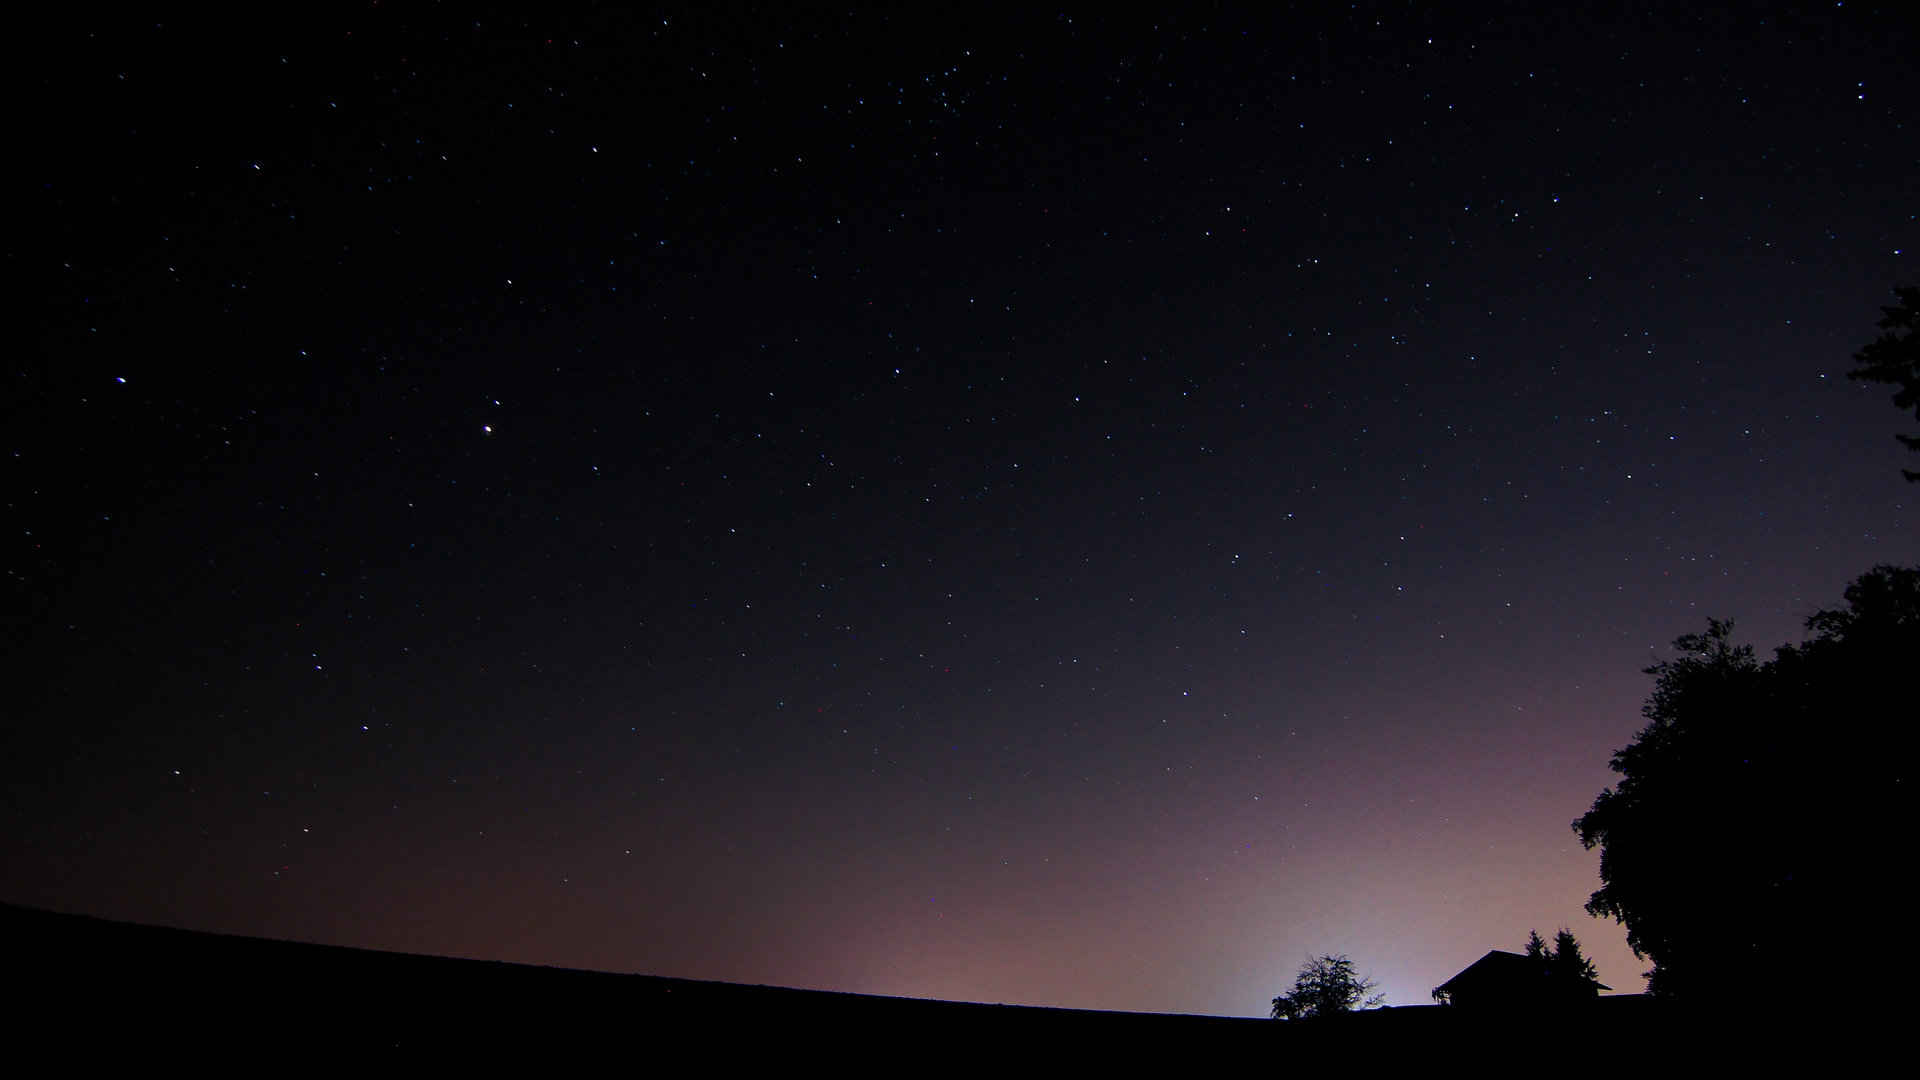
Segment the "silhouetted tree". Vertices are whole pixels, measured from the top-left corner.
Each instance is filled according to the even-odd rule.
[[[1301,968],[1291,991],[1272,1000],[1272,1018],[1289,1020],[1307,1019],[1375,1007],[1384,1001],[1384,995],[1369,996],[1376,986],[1371,979],[1359,977],[1352,961],[1344,955],[1325,955],[1308,960]]]
[[[1860,367],[1848,372],[1849,379],[1888,383],[1898,387],[1892,399],[1897,407],[1914,410],[1915,418],[1920,421],[1920,333],[1920,287],[1901,287],[1894,290],[1900,302],[1897,306],[1883,308],[1884,318],[1877,324],[1885,332],[1854,355]],[[1895,435],[1909,450],[1920,451],[1920,436]],[[1903,474],[1909,482],[1920,481],[1920,472],[1902,469]]]
[[[1593,998],[1605,987],[1599,981],[1593,962],[1584,956],[1577,940],[1569,930],[1563,928],[1557,932],[1552,951],[1545,957],[1549,980],[1556,995],[1574,999]]]
[[[1819,612],[1806,621],[1813,638],[1761,664],[1750,647],[1733,644],[1730,623],[1710,619],[1707,631],[1677,639],[1678,657],[1647,669],[1656,685],[1642,712],[1649,722],[1610,762],[1620,776],[1572,826],[1587,847],[1600,847],[1602,886],[1587,903],[1589,913],[1622,922],[1636,955],[1653,961],[1648,989],[1655,994],[1699,1000],[1750,995],[1817,957],[1831,971],[1859,961],[1836,955],[1829,942],[1838,927],[1867,921],[1861,909],[1893,894],[1886,847],[1914,809],[1915,660],[1920,660],[1920,568],[1882,566],[1861,577],[1846,590],[1847,609]]]
[[[1544,1003],[1580,1000],[1596,997],[1604,985],[1600,983],[1593,963],[1584,956],[1577,940],[1568,929],[1557,931],[1552,947],[1534,930],[1530,930],[1523,956],[1539,965]]]

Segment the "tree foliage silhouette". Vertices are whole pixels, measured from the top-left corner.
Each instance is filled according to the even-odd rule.
[[[1604,986],[1600,983],[1594,963],[1584,956],[1575,936],[1565,928],[1557,932],[1553,943],[1550,947],[1536,931],[1531,931],[1523,953],[1539,964],[1543,973],[1547,997],[1557,1001],[1573,1001],[1596,997]]]
[[[1920,287],[1899,287],[1894,290],[1900,304],[1883,308],[1884,317],[1878,324],[1885,332],[1853,356],[1861,366],[1848,372],[1849,379],[1888,383],[1897,387],[1892,402],[1901,409],[1913,409],[1916,420],[1920,420],[1920,332]],[[1895,435],[1910,450],[1920,452],[1920,436]],[[1902,469],[1903,474],[1909,482],[1920,481],[1920,472]]]
[[[1642,711],[1649,723],[1610,762],[1622,779],[1602,792],[1573,827],[1587,848],[1600,847],[1602,887],[1587,901],[1589,913],[1623,922],[1636,955],[1653,961],[1648,990],[1658,995],[1699,1000],[1739,997],[1820,955],[1832,956],[1828,940],[1837,928],[1862,921],[1862,908],[1893,890],[1887,847],[1914,809],[1914,661],[1920,658],[1920,567],[1880,566],[1847,587],[1845,609],[1819,612],[1806,621],[1813,638],[1760,663],[1751,648],[1733,643],[1731,623],[1710,619],[1706,632],[1677,639],[1678,657],[1647,668],[1656,685]]]
[[[1344,955],[1325,955],[1309,959],[1300,970],[1291,991],[1272,1000],[1272,1018],[1289,1020],[1308,1019],[1353,1011],[1357,1008],[1372,1008],[1384,1002],[1384,995],[1372,994],[1375,984],[1370,978],[1360,978],[1352,961]]]

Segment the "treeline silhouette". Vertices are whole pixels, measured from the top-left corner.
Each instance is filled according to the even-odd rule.
[[[1732,623],[1711,619],[1706,631],[1677,639],[1678,657],[1646,669],[1657,681],[1643,712],[1649,723],[1610,763],[1620,778],[1572,825],[1585,845],[1600,848],[1602,887],[1591,895],[1588,911],[1623,922],[1635,954],[1651,961],[1649,992],[1698,1003],[1751,1000],[1767,986],[1816,965],[1824,988],[1806,1002],[1840,1006],[1874,986],[1875,949],[1852,928],[1895,926],[1905,914],[1904,842],[1914,806],[1914,756],[1920,700],[1915,681],[1920,661],[1920,567],[1877,566],[1845,591],[1846,608],[1818,612],[1806,621],[1812,638],[1760,662],[1751,646],[1734,643]]]
[[[1857,1008],[1884,979],[1878,947],[1854,928],[1899,926],[1907,913],[1902,856],[1915,804],[1915,728],[1920,722],[1920,566],[1880,565],[1854,580],[1844,591],[1845,607],[1818,611],[1806,620],[1807,641],[1780,646],[1765,662],[1733,638],[1733,623],[1719,620],[1674,642],[1679,656],[1646,669],[1656,684],[1642,711],[1648,723],[1610,762],[1619,777],[1572,826],[1586,847],[1600,849],[1602,887],[1590,895],[1587,911],[1623,923],[1635,954],[1650,961],[1648,993],[1702,1007],[1752,1001],[1768,987],[1816,971],[1810,989],[1794,994],[1795,1011]],[[1849,378],[1893,385],[1895,406],[1920,414],[1920,288],[1904,285],[1878,324],[1883,333],[1856,353]],[[1920,452],[1920,437],[1899,435],[1901,444]]]
[[[1790,999],[1794,1016],[1859,1009],[1885,981],[1883,947],[1855,929],[1899,927],[1907,913],[1903,843],[1915,809],[1916,727],[1920,727],[1920,566],[1878,565],[1844,590],[1845,607],[1818,611],[1806,619],[1807,641],[1779,646],[1765,662],[1733,638],[1733,623],[1716,619],[1675,641],[1677,657],[1645,669],[1656,684],[1642,711],[1648,723],[1609,763],[1621,780],[1602,791],[1572,827],[1587,849],[1599,848],[1601,887],[1590,895],[1587,912],[1625,924],[1631,949],[1654,966],[1645,973],[1651,998],[1686,1007],[1693,1018],[1759,1008],[1763,1000]],[[1534,932],[1523,955],[1492,950],[1433,992],[1441,1003],[1518,1012],[1547,1000],[1579,1006],[1604,988],[1570,932],[1562,929],[1551,948]],[[1894,405],[1920,414],[1920,287],[1897,287],[1898,305],[1883,308],[1882,334],[1855,354],[1850,378],[1894,385]],[[1274,999],[1274,1016],[1290,1018],[1348,1012],[1359,1002],[1364,982],[1322,957],[1320,969],[1304,968],[1293,992]],[[1901,444],[1920,452],[1920,437],[1899,435]]]

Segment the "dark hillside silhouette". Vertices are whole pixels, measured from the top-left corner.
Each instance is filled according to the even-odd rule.
[[[693,1061],[716,1067],[818,1064],[838,1070],[895,1074],[945,1068],[1150,1066],[1269,1068],[1278,1052],[1291,1065],[1333,1064],[1363,1046],[1371,1063],[1415,1065],[1437,1054],[1472,1055],[1510,1039],[1510,1023],[1434,1006],[1383,1008],[1331,1016],[1316,1024],[1277,1024],[1265,1019],[1124,1013],[916,1000],[525,966],[243,938],[126,924],[0,904],[0,938],[6,945],[11,988],[24,992],[9,1016],[12,1055],[89,1064],[165,1060],[279,1070],[326,1060],[373,1067],[390,1062],[494,1066],[537,1058],[545,1065],[596,1062],[610,1054],[639,1069]],[[1595,1023],[1624,1040],[1669,1040],[1689,1023],[1686,1016],[1640,995],[1604,999],[1560,1034],[1589,1035]],[[1538,1036],[1557,1033],[1549,1022],[1529,1029]]]
[[[404,1059],[493,1063],[500,1054],[583,1061],[611,1052],[638,1066],[663,1067],[690,1052],[709,1062],[782,1059],[879,1063],[948,1058],[966,1042],[985,1052],[1018,1046],[1072,1048],[1234,1045],[1234,1032],[1263,1032],[1271,1025],[1254,1018],[1133,1014],[933,1001],[562,969],[246,938],[128,924],[0,905],[0,928],[13,988],[30,988],[27,1007],[9,1018],[27,1043],[125,1052],[129,1057],[284,1064],[318,1053],[368,1061]]]

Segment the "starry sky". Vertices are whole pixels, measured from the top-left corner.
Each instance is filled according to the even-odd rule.
[[[1261,1015],[1309,954],[1344,953],[1406,1005],[1488,950],[1572,927],[1616,991],[1644,985],[1620,928],[1583,913],[1598,867],[1568,827],[1604,785],[1671,640],[1723,616],[1764,653],[1873,564],[1920,559],[1920,530],[1889,389],[1844,377],[1920,247],[1915,28],[1895,4],[1853,3],[1701,14],[1676,5],[1430,10],[1430,5],[1038,10],[524,6],[353,3],[238,21],[44,12],[23,36],[8,268],[33,330],[5,362],[2,900],[195,929],[519,962],[874,993],[1089,1008]]]

